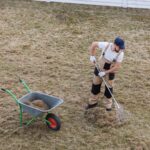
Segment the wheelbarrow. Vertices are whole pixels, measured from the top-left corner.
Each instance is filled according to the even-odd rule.
[[[20,98],[18,100],[15,94],[10,90],[2,88],[1,89],[1,90],[10,95],[19,107],[19,112],[20,126],[24,126],[22,125],[24,124],[27,126],[28,126],[32,123],[38,118],[41,117],[44,122],[47,126],[48,128],[56,131],[60,129],[61,125],[61,122],[59,117],[52,113],[50,111],[58,106],[62,103],[63,103],[63,100],[53,96],[48,95],[44,93],[35,91],[32,92],[25,82],[24,80],[20,79],[19,78],[20,84],[21,82],[28,93]],[[45,110],[38,107],[34,107],[33,105],[28,105],[27,102],[33,102],[37,100],[40,100],[47,105],[47,109]],[[27,122],[23,123],[23,113],[25,112],[32,116],[30,120],[26,121]]]

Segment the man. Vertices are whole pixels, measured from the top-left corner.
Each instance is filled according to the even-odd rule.
[[[102,70],[99,72],[95,66],[94,76],[91,91],[91,97],[89,100],[88,104],[86,105],[86,109],[89,109],[94,107],[97,106],[98,102],[99,95],[101,87],[102,81],[103,81],[101,77],[104,77],[109,86],[109,90],[105,86],[105,90],[104,95],[106,98],[106,109],[107,111],[111,111],[112,107],[112,96],[109,91],[111,91],[113,94],[113,83],[115,76],[115,74],[119,69],[123,60],[124,54],[125,44],[124,40],[120,37],[116,37],[114,41],[114,43],[102,42],[93,42],[90,48],[90,61],[95,65],[96,63],[99,65],[99,69]],[[95,58],[97,48],[98,48],[102,49],[102,53],[97,63],[96,61],[96,56]]]

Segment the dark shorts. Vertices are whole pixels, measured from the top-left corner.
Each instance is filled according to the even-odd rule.
[[[109,70],[111,65],[112,64],[106,63],[105,62],[103,69],[105,70]],[[109,73],[109,80],[113,80],[115,77],[115,73]],[[99,72],[100,71],[98,71],[96,67],[95,66],[94,73],[97,77]]]

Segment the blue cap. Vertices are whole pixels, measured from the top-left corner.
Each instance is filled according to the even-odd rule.
[[[125,49],[125,43],[123,39],[119,37],[116,37],[114,41],[114,45],[115,43],[118,47],[119,46],[120,49]]]

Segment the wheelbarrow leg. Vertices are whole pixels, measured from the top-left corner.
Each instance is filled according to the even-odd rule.
[[[36,119],[36,117],[33,117],[32,119],[26,122],[26,126],[28,126],[33,123]]]
[[[19,103],[20,111],[19,117],[20,119],[20,125],[22,128],[22,119],[23,121],[22,117],[23,119],[22,112],[22,107]]]

